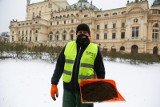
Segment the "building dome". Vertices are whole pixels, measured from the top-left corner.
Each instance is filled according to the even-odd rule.
[[[90,4],[87,0],[80,0],[76,3],[66,7],[68,9],[72,9],[70,10],[75,9],[80,9],[78,10],[85,9],[93,9],[95,11],[99,11],[99,10],[96,6],[92,5],[92,0]]]
[[[160,6],[160,0],[156,0],[154,1],[152,6]]]

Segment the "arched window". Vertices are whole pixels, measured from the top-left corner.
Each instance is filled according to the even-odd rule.
[[[70,34],[74,34],[74,30],[72,30],[71,29]]]
[[[72,15],[71,13],[71,17],[74,17],[73,13]]]
[[[66,34],[68,32],[65,30],[62,32]]]
[[[55,35],[55,40],[59,40],[59,38],[60,32],[58,30]]]
[[[116,13],[111,14],[114,16],[118,14]]]
[[[121,11],[121,14],[125,14],[126,12],[127,11],[123,11],[122,13]]]
[[[79,14],[77,12],[76,16],[79,17]]]
[[[133,54],[137,54],[138,52],[138,46],[137,45],[133,45],[131,48],[131,53]]]
[[[120,52],[124,52],[125,51],[125,47],[123,46],[120,47]]]
[[[116,52],[116,47],[114,46],[111,47],[111,52]]]
[[[107,14],[104,14],[105,17],[110,15],[106,13]]]
[[[66,40],[67,31],[65,29],[62,34],[62,39],[65,40]]]
[[[49,34],[49,40],[52,41],[53,39],[53,34],[52,30]]]
[[[156,45],[153,49],[153,54],[158,55],[158,47]]]
[[[103,50],[108,51],[108,49],[106,45],[105,47],[104,45]]]
[[[88,17],[88,15],[84,15],[84,17]]]
[[[71,30],[70,33],[70,40],[73,40],[74,38],[74,32],[75,34],[74,30]]]
[[[97,18],[101,17],[101,15],[97,15]]]
[[[159,27],[158,23],[156,23],[152,26],[155,27]]]
[[[38,33],[38,30],[36,30],[35,33]]]

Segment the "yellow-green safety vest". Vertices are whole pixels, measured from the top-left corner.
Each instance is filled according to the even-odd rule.
[[[78,80],[79,84],[82,80],[90,79],[94,78],[94,62],[97,55],[98,49],[98,48],[97,44],[91,43],[90,43],[85,50],[82,55],[80,62],[79,71]],[[77,53],[77,46],[75,41],[71,41],[73,42],[68,42],[65,48],[64,54],[65,56],[65,62],[63,74],[63,80],[65,83],[69,83],[71,80],[72,76],[73,68],[75,61]]]

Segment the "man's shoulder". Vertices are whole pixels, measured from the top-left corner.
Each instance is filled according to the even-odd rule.
[[[98,47],[98,45],[96,43],[92,42],[90,42],[90,44],[95,46]]]
[[[77,41],[71,41],[67,42],[67,44],[77,43],[75,42]]]

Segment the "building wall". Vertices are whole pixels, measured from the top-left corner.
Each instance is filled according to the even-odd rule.
[[[26,16],[26,20],[32,20],[33,18],[40,17],[44,19],[49,20],[51,17],[50,12],[54,10],[57,10],[58,11],[64,7],[68,6],[68,4],[66,0],[50,0],[52,1],[48,0],[50,1],[45,1],[31,4],[27,4],[26,13],[27,13]]]
[[[54,0],[49,1],[45,0],[47,1],[27,5],[27,11],[26,20],[21,22],[15,21],[11,21],[10,28],[12,37],[14,37],[14,41],[10,40],[12,42],[17,42],[22,41],[22,37],[24,42],[31,43],[35,44],[40,44],[42,43],[47,45],[58,46],[64,46],[68,41],[77,39],[75,34],[77,25],[81,23],[85,23],[89,25],[91,31],[92,41],[98,44],[101,49],[105,49],[108,51],[114,50],[118,51],[122,51],[124,50],[119,50],[124,48],[126,53],[132,53],[134,47],[138,47],[138,53],[153,53],[153,48],[158,48],[158,54],[160,54],[160,17],[160,13],[155,14],[155,10],[160,11],[160,6],[155,6],[157,7],[151,6],[149,9],[148,1],[144,0],[136,2],[127,2],[126,7],[119,8],[115,9],[95,11],[91,9],[70,9],[70,10],[62,8],[63,7],[68,6],[68,2],[64,0],[60,1]],[[158,33],[156,39],[153,40],[153,29],[157,29]],[[133,36],[133,31],[136,32],[136,28],[138,28],[138,35]],[[33,11],[38,16],[33,18]],[[123,39],[122,37],[122,32],[126,33]],[[159,26],[154,27],[157,23]],[[42,14],[38,14],[40,10]],[[115,38],[112,37],[115,33]],[[104,34],[108,36],[104,37]],[[26,37],[32,40],[26,39]]]

